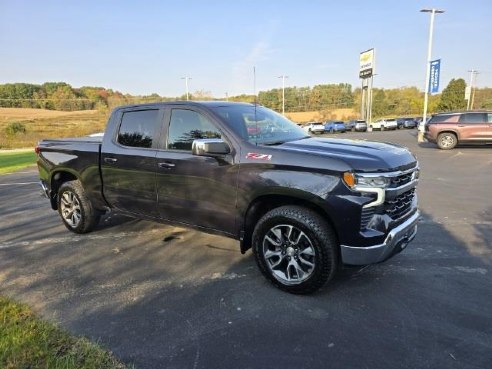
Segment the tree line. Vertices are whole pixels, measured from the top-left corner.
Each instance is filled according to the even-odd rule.
[[[74,88],[65,82],[47,82],[41,85],[22,83],[4,84],[0,86],[0,107],[38,108],[69,111],[93,109],[108,109],[121,105],[138,103],[182,100],[187,99],[185,95],[174,97],[163,97],[157,94],[141,96],[135,96],[100,87],[88,87]],[[283,91],[285,95],[285,112],[294,112],[318,111],[345,108],[353,109],[356,115],[360,110],[362,92],[360,88],[353,89],[350,84],[340,83],[338,84],[323,84],[310,87],[287,87],[284,91],[278,88],[259,92],[257,97],[245,94],[229,97],[229,101],[256,102],[277,111],[282,111]],[[404,87],[392,89],[373,88],[373,117],[391,116],[418,115],[423,111],[423,93],[415,87]],[[463,109],[466,108],[465,92],[466,82],[462,79],[452,79],[441,94],[429,96],[429,113]],[[474,109],[492,109],[492,88],[481,88],[474,91]],[[200,90],[189,95],[192,100],[217,100],[208,91]]]

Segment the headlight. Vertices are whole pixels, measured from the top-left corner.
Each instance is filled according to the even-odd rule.
[[[353,189],[357,189],[357,187],[362,188],[384,188],[388,187],[390,183],[390,179],[386,177],[380,176],[365,176],[360,174],[356,174],[349,172],[345,172],[343,175],[343,179],[347,186]]]
[[[371,187],[386,188],[390,183],[390,179],[385,177],[367,177],[356,175],[355,180],[356,178],[356,186],[365,187]]]
[[[368,203],[363,205],[363,208],[366,208],[383,204],[385,200],[386,187],[388,187],[391,179],[383,176],[355,174],[351,172],[343,172],[343,180],[348,187],[355,191],[375,194],[376,198],[372,201]]]

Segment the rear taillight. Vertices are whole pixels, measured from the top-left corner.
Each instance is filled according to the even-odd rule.
[[[38,146],[36,146],[34,150],[37,155],[41,154],[40,153],[40,147]]]

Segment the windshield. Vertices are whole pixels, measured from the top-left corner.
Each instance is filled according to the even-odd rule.
[[[247,141],[258,144],[279,144],[284,142],[297,140],[303,138],[308,137],[304,131],[294,123],[283,116],[271,110],[264,107],[251,105],[245,105],[240,104],[236,105],[219,106],[212,109],[221,116],[232,129],[241,137]]]

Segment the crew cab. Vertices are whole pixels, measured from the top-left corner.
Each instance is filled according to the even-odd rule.
[[[406,148],[390,144],[351,140],[312,138],[302,129],[279,114],[255,104],[224,102],[173,102],[118,107],[112,112],[103,136],[66,139],[50,139],[41,141],[36,148],[41,186],[53,210],[57,210],[67,230],[77,233],[87,233],[97,227],[100,217],[112,211],[134,217],[189,227],[238,239],[242,254],[252,247],[260,271],[279,288],[292,293],[310,293],[320,288],[344,265],[363,265],[381,262],[401,251],[416,236],[418,217],[416,184],[419,176],[419,163]]]

